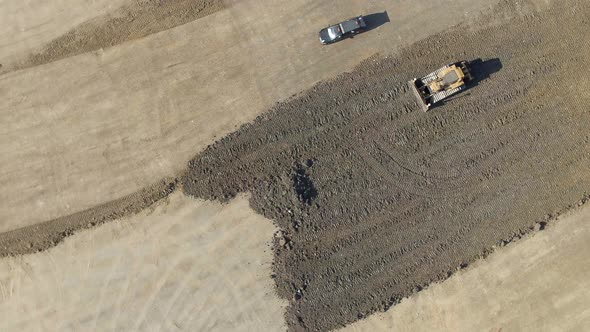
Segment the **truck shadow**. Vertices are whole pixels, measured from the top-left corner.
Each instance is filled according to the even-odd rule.
[[[389,15],[388,17],[387,11],[383,11],[385,12],[369,14],[364,16],[363,17],[367,27],[365,31],[369,31],[375,29],[380,26],[386,23],[390,22]]]

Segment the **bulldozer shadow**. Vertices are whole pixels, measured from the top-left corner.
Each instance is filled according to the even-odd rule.
[[[485,61],[480,58],[476,58],[478,59],[473,60],[468,63],[469,69],[473,79],[466,84],[468,88],[470,88],[479,85],[483,81],[489,78],[493,74],[499,71],[503,68],[502,64],[499,58],[494,58],[486,60]]]

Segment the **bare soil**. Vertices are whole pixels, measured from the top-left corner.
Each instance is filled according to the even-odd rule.
[[[325,330],[340,327],[376,311],[385,310],[412,293],[435,281],[442,280],[499,246],[545,224],[550,219],[584,199],[590,184],[587,174],[590,148],[588,98],[589,81],[579,73],[590,63],[590,50],[585,32],[590,6],[586,1],[570,0],[522,17],[501,20],[524,1],[503,1],[488,22],[501,22],[477,31],[467,30],[461,26],[419,42],[398,55],[370,59],[350,73],[343,74],[275,107],[252,123],[216,142],[189,163],[189,173],[182,181],[185,192],[196,197],[226,201],[245,191],[252,192],[251,207],[273,221],[283,230],[283,237],[275,241],[274,273],[279,294],[290,302],[286,320],[291,330]],[[446,63],[464,59],[474,61],[475,87],[427,113],[421,112],[405,81],[429,72]]]
[[[476,262],[443,282],[432,285],[398,304],[386,312],[376,314],[345,327],[341,332],[364,331],[410,331],[415,332],[448,331],[585,331],[590,325],[590,314],[588,310],[590,298],[590,249],[590,230],[587,226],[590,219],[590,206],[585,206],[574,213],[562,216],[542,232],[536,232],[499,250],[482,260]]]
[[[279,225],[283,235],[275,240],[274,276],[279,294],[290,302],[286,320],[291,330],[323,330],[341,327],[373,312],[386,309],[434,281],[442,280],[500,245],[540,227],[560,213],[587,200],[590,141],[587,110],[589,81],[582,73],[590,61],[589,47],[585,31],[590,4],[580,0],[566,0],[540,12],[532,10],[522,18],[509,14],[525,7],[535,8],[532,1],[505,0],[489,17],[480,18],[483,29],[460,26],[422,41],[396,55],[370,58],[350,73],[343,74],[272,108],[269,112],[212,145],[189,163],[189,174],[180,178],[185,192],[193,196],[226,202],[241,192],[252,192],[250,206]],[[50,247],[74,231],[137,212],[170,194],[178,181],[172,178],[131,196],[77,214],[0,234],[0,256],[31,253]],[[477,82],[470,90],[427,113],[421,113],[405,82],[459,59],[473,60]],[[80,43],[73,36],[54,42],[37,58],[40,64],[111,44],[139,34],[123,34],[95,43],[90,36]],[[95,25],[88,29],[91,36],[100,28]],[[121,30],[104,28],[107,35]],[[76,36],[86,30],[80,26]]]
[[[274,291],[274,281],[270,278],[273,253],[268,243],[276,231],[273,223],[249,209],[248,197],[240,197],[225,205],[192,199],[175,190],[172,195],[136,215],[119,219],[103,226],[81,231],[63,241],[60,245],[41,253],[0,259],[0,331],[193,331],[285,331],[286,327],[283,318],[286,301],[279,299]]]
[[[140,0],[124,6],[112,12],[95,18],[83,23],[45,45],[41,51],[32,55],[16,68],[20,69],[43,64],[72,56],[113,46],[128,41],[141,38],[151,34],[172,28],[211,14],[224,8],[224,3],[220,0]]]
[[[137,192],[107,203],[70,215],[6,232],[0,233],[0,257],[29,254],[45,250],[54,246],[65,238],[82,229],[95,227],[104,223],[135,214],[149,207],[170,195],[176,189],[177,179],[173,178],[167,178],[159,181]]]

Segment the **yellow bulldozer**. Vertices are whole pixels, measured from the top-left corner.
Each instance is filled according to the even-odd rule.
[[[409,82],[411,88],[418,99],[424,111],[428,111],[433,105],[441,101],[466,89],[469,82],[474,79],[469,69],[469,63],[466,61],[460,61],[445,66],[421,78],[415,78]]]

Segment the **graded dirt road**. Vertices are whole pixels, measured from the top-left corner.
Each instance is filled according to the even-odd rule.
[[[376,52],[388,52],[461,22],[492,5],[488,0],[440,0],[418,5],[413,1],[374,1],[362,5],[352,0],[319,2],[308,0],[283,2],[246,0],[226,3],[227,8],[183,25],[108,48],[1,75],[0,88],[4,96],[0,101],[0,152],[4,159],[0,166],[0,186],[11,189],[0,192],[0,231],[6,231],[74,213],[128,195],[166,176],[173,176],[186,167],[186,162],[208,144],[264,111],[274,103],[306,89],[315,83],[350,69],[360,61]],[[45,14],[37,18],[32,13],[37,7],[20,1],[0,2],[0,24],[16,23],[9,15],[25,12],[22,17],[33,22],[16,24],[24,31],[11,27],[0,31],[11,31],[22,45],[31,44],[30,54],[21,50],[18,54],[1,49],[7,60],[0,59],[8,71],[11,67],[10,59],[17,55],[24,59],[75,27],[60,5],[55,7],[56,19],[49,22],[47,36],[43,32]],[[362,36],[329,48],[322,47],[317,40],[317,31],[329,22],[360,13],[376,13],[388,10],[391,21]],[[86,15],[78,25],[85,29],[90,18]],[[8,36],[4,35],[4,45],[9,48]],[[96,16],[109,16],[101,9]]]
[[[568,1],[564,11],[563,3],[524,17],[516,17],[472,32],[458,27],[412,45],[397,55],[368,60],[352,72],[341,75],[274,107],[271,111],[214,144],[189,163],[189,174],[182,182],[185,192],[200,198],[226,201],[239,192],[252,192],[251,205],[257,212],[275,221],[284,233],[284,240],[275,242],[275,270],[279,294],[290,301],[287,318],[291,330],[324,330],[339,327],[394,304],[432,282],[445,279],[457,269],[485,256],[492,248],[543,225],[554,216],[586,199],[590,181],[587,175],[590,159],[589,114],[588,109],[590,81],[577,73],[590,65],[590,41],[584,33],[590,6],[586,1]],[[457,59],[480,59],[472,62],[471,67],[477,83],[466,93],[427,113],[421,112],[406,81]],[[504,1],[489,21],[513,12],[520,2]]]

